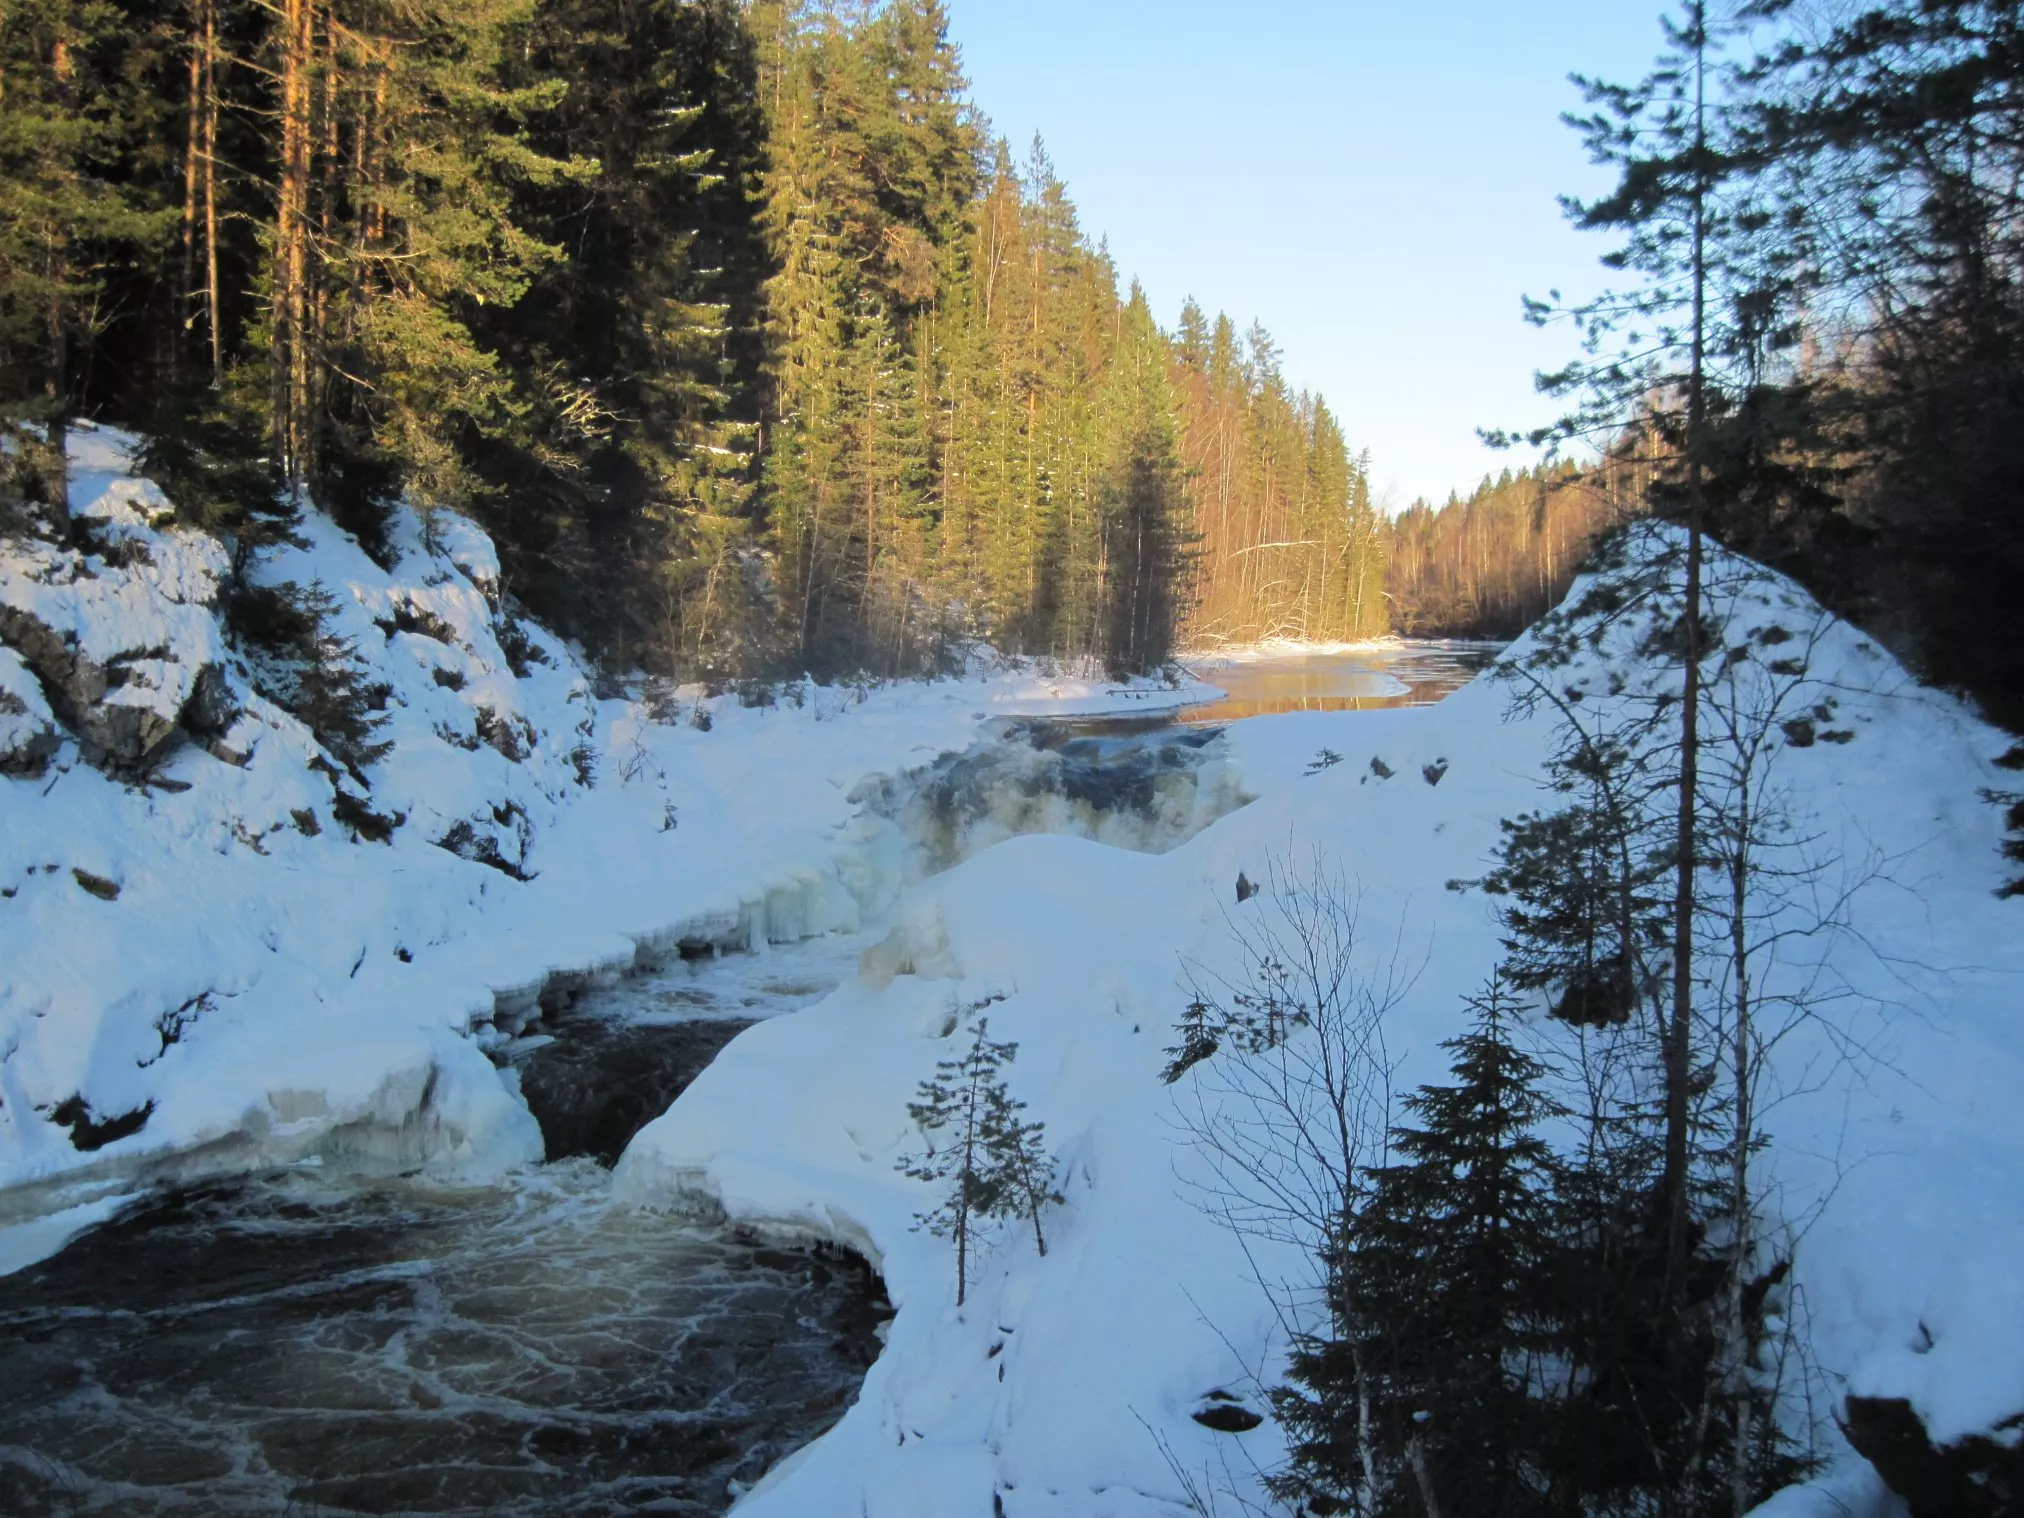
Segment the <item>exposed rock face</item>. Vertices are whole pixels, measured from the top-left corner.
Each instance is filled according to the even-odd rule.
[[[1846,1401],[1843,1429],[1851,1445],[1873,1465],[1886,1484],[1904,1500],[1913,1518],[2005,1518],[2024,1510],[2024,1449],[2018,1438],[2024,1430],[2024,1410],[1999,1424],[1990,1435],[1974,1434],[1949,1444],[1935,1445],[1918,1413],[1907,1399],[1851,1396]]]
[[[38,776],[61,744],[61,736],[54,716],[37,680],[17,652],[0,644],[0,774]]]
[[[41,692],[32,701],[9,664],[0,675],[0,764],[29,769],[45,762],[54,745],[36,726],[58,718],[95,756],[120,765],[144,764],[185,722],[198,732],[215,732],[230,724],[229,695],[215,668],[225,654],[213,610],[229,567],[223,546],[207,536],[170,525],[167,504],[152,484],[130,479],[113,482],[74,523],[75,549],[27,537],[13,542],[0,561],[0,641],[40,680]]]

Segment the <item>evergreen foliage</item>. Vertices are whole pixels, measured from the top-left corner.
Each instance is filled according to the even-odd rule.
[[[291,582],[273,586],[239,584],[232,589],[225,608],[227,623],[262,693],[301,719],[324,748],[364,787],[363,771],[387,754],[391,744],[374,736],[384,721],[388,689],[370,680],[351,643],[329,630],[337,602],[320,582],[305,586]]]
[[[908,1112],[928,1142],[924,1153],[902,1155],[895,1165],[909,1176],[941,1185],[945,1192],[935,1207],[917,1218],[918,1226],[954,1242],[957,1259],[957,1307],[966,1301],[972,1247],[982,1226],[998,1218],[1023,1218],[1032,1224],[1038,1253],[1046,1254],[1041,1209],[1063,1199],[1055,1184],[1055,1165],[1045,1146],[1044,1124],[1021,1119],[1024,1104],[1009,1096],[1002,1070],[1016,1058],[1017,1044],[990,1041],[987,1019],[978,1018],[969,1049],[959,1057],[938,1062],[935,1073],[922,1081]]]
[[[1424,1087],[1404,1100],[1417,1124],[1393,1129],[1391,1161],[1368,1172],[1362,1204],[1344,1229],[1328,1274],[1331,1319],[1350,1328],[1341,1338],[1305,1338],[1290,1361],[1292,1384],[1275,1394],[1276,1413],[1289,1432],[1292,1472],[1278,1483],[1279,1495],[1319,1512],[1351,1510],[1360,1489],[1383,1492],[1376,1512],[1418,1515],[1427,1509],[1486,1516],[1549,1512],[1545,1488],[1551,1450],[1543,1383],[1556,1371],[1553,1292],[1560,1248],[1555,1203],[1560,1166],[1538,1130],[1557,1110],[1541,1089],[1547,1070],[1512,1043],[1516,1010],[1502,981],[1497,978],[1470,1000],[1471,1029],[1448,1043],[1454,1085]]]
[[[971,640],[1131,672],[1161,667],[1184,637],[1382,633],[1383,524],[1370,505],[1366,469],[1318,399],[1288,394],[1270,340],[1189,307],[1171,338],[1089,238],[1041,146],[1016,161],[972,109],[939,0],[490,0],[386,6],[359,0],[196,0],[168,11],[129,0],[30,0],[0,12],[0,416],[58,433],[74,413],[138,429],[182,516],[254,552],[311,499],[381,555],[391,503],[474,514],[495,536],[510,596],[618,664],[660,675],[902,674],[943,667]]]
[[[1599,464],[1524,470],[1387,522],[1371,501],[1369,464],[1323,401],[1289,386],[1270,336],[1189,302],[1163,332],[1087,234],[1045,149],[1011,150],[971,107],[940,0],[492,0],[384,5],[361,0],[18,0],[0,13],[0,419],[55,438],[80,414],[148,433],[187,519],[256,541],[275,530],[263,493],[314,499],[375,549],[392,500],[476,514],[499,542],[510,595],[617,663],[660,674],[899,673],[941,667],[969,640],[1126,670],[1157,667],[1175,646],[1271,636],[1510,633],[1555,600],[1595,531],[1648,509],[1684,518],[1785,569],[2006,721],[2023,709],[2013,641],[1988,636],[2019,565],[2020,308],[2016,15],[1994,0],[1877,0],[1800,29],[1782,0],[1750,6],[1761,55],[1714,5],[1685,7],[1662,65],[1634,87],[1592,82],[1584,137],[1619,182],[1575,217],[1619,239],[1610,262],[1634,280],[1580,317],[1599,346],[1550,381],[1576,404],[1560,434],[1603,446]]]

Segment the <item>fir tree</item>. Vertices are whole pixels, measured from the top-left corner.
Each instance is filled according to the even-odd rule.
[[[1442,1045],[1452,1053],[1453,1085],[1423,1087],[1404,1102],[1417,1123],[1393,1130],[1393,1161],[1368,1173],[1360,1205],[1335,1242],[1328,1287],[1334,1335],[1303,1340],[1291,1361],[1293,1383],[1274,1396],[1279,1415],[1291,1434],[1292,1469],[1275,1483],[1284,1498],[1344,1501],[1375,1490],[1378,1513],[1515,1515],[1546,1512],[1546,1383],[1553,1350],[1550,1284],[1556,1261],[1554,1194],[1559,1168],[1538,1128],[1557,1111],[1542,1089],[1546,1068],[1513,1044],[1515,1009],[1502,981],[1495,978],[1469,1004],[1470,1032]]]

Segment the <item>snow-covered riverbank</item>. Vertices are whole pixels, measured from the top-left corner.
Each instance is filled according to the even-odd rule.
[[[174,526],[158,490],[127,472],[129,440],[108,432],[75,436],[73,506],[90,553],[29,540],[0,546],[0,608],[7,608],[0,791],[0,1226],[0,1269],[46,1253],[141,1182],[237,1171],[295,1157],[484,1174],[540,1157],[539,1132],[484,1053],[486,1044],[574,985],[610,978],[689,942],[760,945],[851,926],[890,903],[905,871],[898,835],[862,807],[883,782],[971,744],[995,716],[1162,710],[1205,692],[978,662],[970,677],[925,685],[788,687],[767,706],[692,691],[600,699],[572,651],[503,603],[491,544],[462,521],[397,518],[391,570],[312,512],[293,546],[262,557],[255,582],[324,586],[366,682],[386,686],[385,754],[361,788],[295,718],[257,693],[245,655],[228,644],[218,603],[227,562],[215,540]],[[402,819],[385,843],[359,839],[347,815]],[[61,721],[43,692],[66,682],[76,704]]]
[[[756,1517],[1173,1518],[1197,1491],[1251,1499],[1282,1451],[1272,1424],[1220,1433],[1192,1416],[1234,1401],[1261,1414],[1287,1340],[1258,1282],[1299,1277],[1299,1261],[1233,1235],[1205,1210],[1182,1114],[1215,1088],[1161,1083],[1188,973],[1236,974],[1233,924],[1267,911],[1287,871],[1338,870],[1356,891],[1363,973],[1407,987],[1386,1030],[1397,1091],[1445,1074],[1440,1048],[1500,952],[1489,902],[1448,884],[1482,875],[1503,819],[1539,806],[1549,724],[1509,718],[1509,688],[1486,678],[1426,711],[1300,713],[1243,722],[1227,741],[1258,801],[1165,856],[1129,855],[1063,836],[1012,839],[911,892],[894,936],[858,979],[817,1007],[744,1033],[620,1162],[619,1193],[651,1206],[704,1199],[757,1226],[846,1242],[878,1261],[898,1310],[887,1349],[843,1422],[739,1509]],[[1890,1512],[1893,1505],[1829,1421],[1845,1390],[1908,1398],[1938,1440],[1989,1429],[2024,1409],[2024,1310],[2013,1284],[2024,1207],[2024,1121],[2013,1095],[2024,1074],[2024,937],[2001,885],[1998,815],[1980,795],[2006,742],[1952,700],[1918,688],[1886,655],[1778,578],[1728,559],[1721,622],[1741,636],[1780,626],[1811,648],[1807,705],[1833,717],[1786,733],[1775,771],[1832,874],[1843,924],[1771,957],[1764,994],[1808,986],[1822,1009],[1778,1045],[1764,1105],[1766,1209],[1794,1263],[1793,1307],[1809,1362],[1792,1380],[1788,1419],[1831,1463],[1818,1486],[1780,1498],[1779,1514]],[[1020,1047],[1010,1086],[1042,1121],[1062,1166],[1066,1204],[1049,1212],[1047,1256],[1016,1227],[996,1238],[958,1312],[950,1247],[915,1226],[930,1197],[894,1165],[919,1139],[905,1111],[916,1084],[965,1039],[975,1014]],[[1604,655],[1626,679],[1645,679],[1619,649]],[[1239,875],[1268,894],[1239,903]]]
[[[255,567],[256,584],[322,584],[365,680],[384,687],[386,754],[356,776],[270,699],[222,625],[223,550],[174,525],[113,434],[79,434],[74,502],[85,548],[0,544],[0,1269],[48,1253],[145,1184],[291,1162],[481,1177],[538,1160],[540,1132],[487,1050],[558,999],[683,947],[764,945],[885,922],[858,975],[821,1003],[745,1031],[620,1162],[618,1194],[648,1208],[706,1207],[767,1232],[846,1243],[878,1264],[899,1313],[856,1406],[745,1501],[754,1518],[1175,1518],[1192,1487],[1250,1496],[1281,1451],[1269,1417],[1238,1433],[1279,1375],[1286,1330],[1257,1282],[1298,1275],[1298,1260],[1240,1241],[1205,1212],[1179,1105],[1214,1091],[1160,1082],[1190,975],[1237,974],[1235,927],[1270,911],[1289,877],[1333,871],[1355,891],[1364,972],[1402,988],[1386,1035],[1399,1091],[1444,1073],[1440,1047],[1499,953],[1490,903],[1449,883],[1481,876],[1505,819],[1540,805],[1548,724],[1510,718],[1508,687],[1488,678],[1427,709],[1293,711],[1239,722],[1182,785],[1156,763],[1129,777],[1151,800],[1124,819],[1056,780],[1066,748],[1016,744],[955,761],[1005,716],[1167,711],[1206,692],[979,665],[967,679],[900,687],[792,686],[764,706],[694,691],[601,695],[569,648],[512,612],[487,541],[464,523],[399,518],[390,570],[319,518]],[[1842,1498],[1886,1510],[1826,1421],[1845,1389],[1907,1398],[1937,1439],[1993,1429],[2024,1404],[2024,1311],[2010,1281],[2023,1241],[2024,938],[2000,885],[1999,814],[1982,798],[2006,741],[1775,577],[1725,559],[1723,626],[1806,639],[1812,718],[1777,743],[1776,771],[1845,889],[1833,929],[1772,974],[1832,986],[1827,1012],[1779,1045],[1762,1173],[1792,1251],[1808,1392]],[[991,1239],[959,1313],[949,1246],[914,1227],[931,1200],[894,1162],[920,1142],[906,1104],[978,1014],[1019,1047],[1010,1085],[1046,1125],[1067,1200],[1047,1213],[1048,1254],[1017,1228]],[[1604,649],[1589,690],[1652,676],[1626,649]]]

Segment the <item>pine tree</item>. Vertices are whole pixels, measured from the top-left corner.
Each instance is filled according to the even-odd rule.
[[[996,1087],[1001,1087],[999,1068],[1016,1055],[1016,1045],[989,1041],[987,1019],[979,1018],[969,1050],[959,1058],[939,1061],[934,1075],[922,1081],[908,1112],[930,1145],[924,1153],[904,1155],[895,1163],[909,1177],[946,1186],[947,1192],[933,1209],[917,1216],[917,1226],[954,1241],[958,1279],[956,1304],[960,1309],[966,1300],[971,1247],[978,1225],[1003,1205],[1002,1175],[990,1158]]]
[[[1124,310],[1112,373],[1113,454],[1102,500],[1103,657],[1117,674],[1157,668],[1171,657],[1186,611],[1187,541],[1166,346],[1153,322],[1142,291],[1135,284]]]
[[[1658,1017],[1659,963],[1670,949],[1670,903],[1665,891],[1671,865],[1672,835],[1660,810],[1673,782],[1664,747],[1653,745],[1652,714],[1639,712],[1624,720],[1585,715],[1552,686],[1550,676],[1514,671],[1529,687],[1519,700],[1525,708],[1554,707],[1562,740],[1546,764],[1549,786],[1570,801],[1559,809],[1504,820],[1494,868],[1480,885],[1500,901],[1500,918],[1506,933],[1504,971],[1514,988],[1549,991],[1555,1015],[1572,1025],[1602,1027]]]
[[[1033,1227],[1037,1253],[1044,1258],[1047,1250],[1041,1219],[1042,1208],[1066,1200],[1056,1185],[1056,1163],[1046,1147],[1044,1124],[1019,1117],[1027,1104],[1010,1097],[1001,1081],[986,1086],[985,1146],[1002,1212],[1007,1217],[1023,1215]]]
[[[146,261],[164,245],[174,224],[170,214],[129,184],[121,163],[141,102],[120,73],[131,39],[122,10],[104,0],[23,0],[0,10],[0,421],[32,421],[40,425],[60,471],[80,377],[111,316],[108,306],[109,269],[117,263]],[[68,510],[60,489],[42,491],[61,520]]]
[[[1722,192],[1736,171],[1734,112],[1708,93],[1720,87],[1721,30],[1710,20],[1707,0],[1684,0],[1678,19],[1663,18],[1667,47],[1651,74],[1631,87],[1583,80],[1594,113],[1578,123],[1592,158],[1619,171],[1615,189],[1591,202],[1568,202],[1576,226],[1621,237],[1607,263],[1641,277],[1642,284],[1600,298],[1578,311],[1591,357],[1539,382],[1544,390],[1579,398],[1576,413],[1535,436],[1607,435],[1639,423],[1667,449],[1666,467],[1654,482],[1650,506],[1684,526],[1684,590],[1674,640],[1679,676],[1671,945],[1672,971],[1664,1045],[1669,1276],[1684,1291],[1690,1244],[1690,1088],[1693,1078],[1693,1000],[1702,666],[1712,653],[1704,631],[1703,565],[1712,449],[1709,422],[1756,351],[1749,339],[1749,312],[1773,293],[1755,285],[1732,230],[1749,222]],[[1550,306],[1532,303],[1535,321],[1555,315]],[[1657,327],[1655,338],[1635,329],[1644,322]]]

